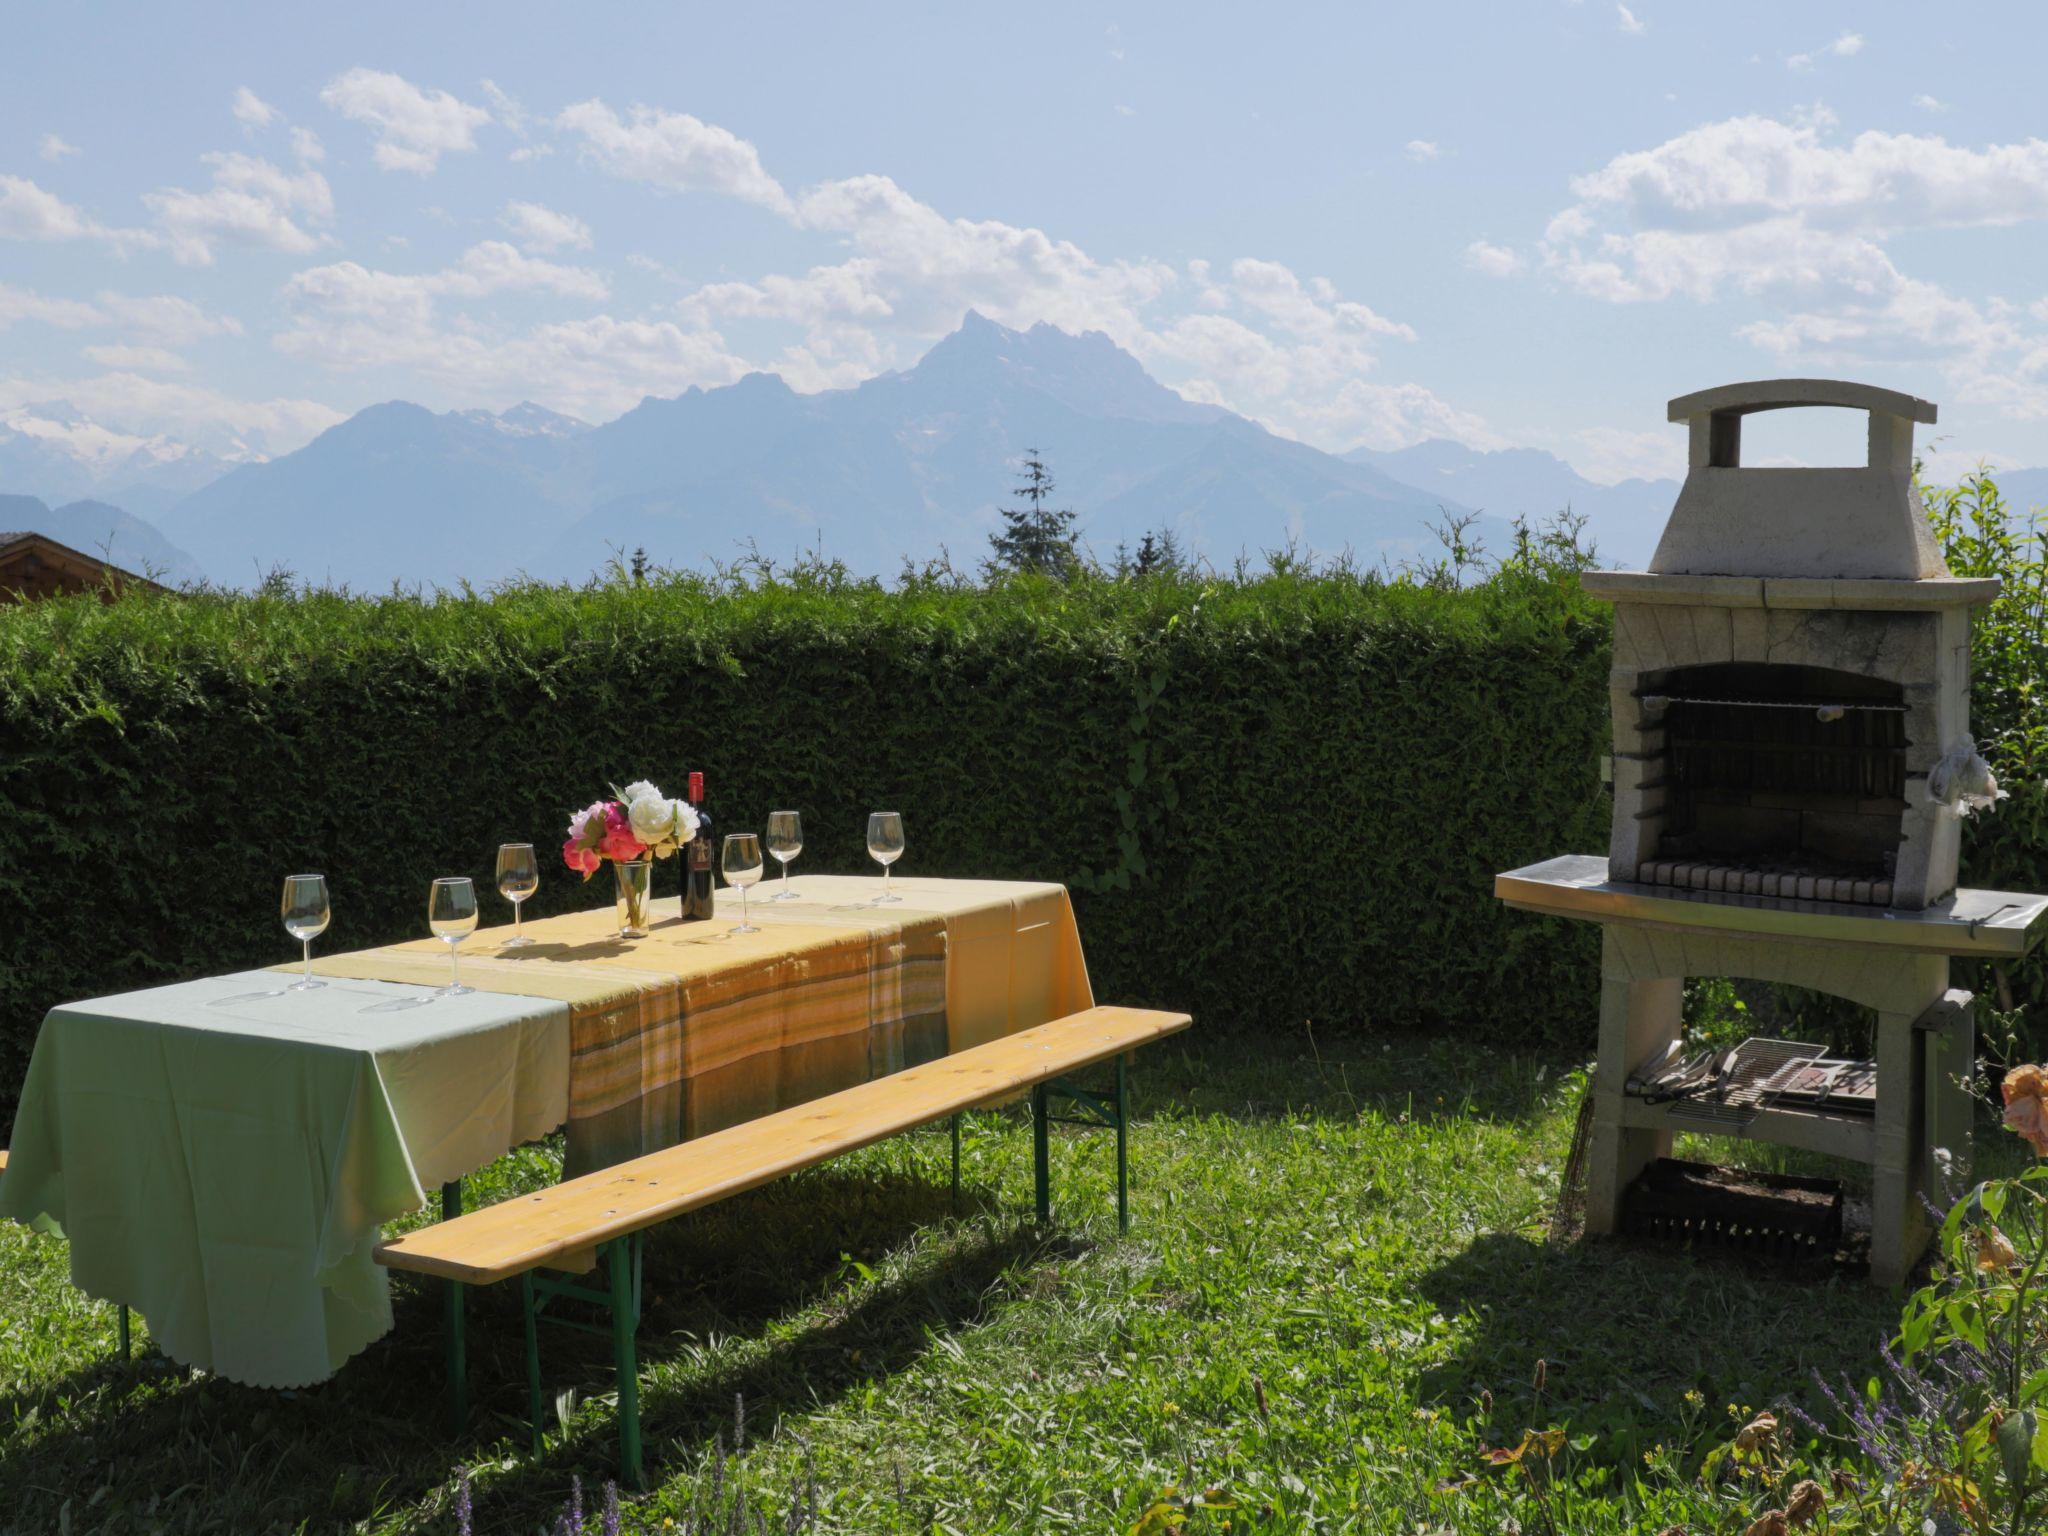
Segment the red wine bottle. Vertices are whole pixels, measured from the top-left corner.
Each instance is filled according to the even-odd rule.
[[[714,916],[714,847],[712,818],[705,806],[704,776],[702,772],[691,772],[688,777],[688,801],[698,814],[698,834],[678,854],[683,866],[681,914],[684,921],[709,920]]]

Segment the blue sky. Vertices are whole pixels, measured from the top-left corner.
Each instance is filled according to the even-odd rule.
[[[1511,5],[1172,6],[91,6],[14,8],[0,111],[0,414],[63,398],[105,428],[277,453],[377,399],[501,408],[526,398],[601,421],[638,400],[767,368],[815,390],[909,364],[971,305],[1005,323],[1104,329],[1164,381],[1326,448],[1393,447],[1432,436],[1550,448],[1598,480],[1681,467],[1681,430],[1662,423],[1666,397],[1732,379],[1806,373],[1867,379],[1938,400],[1942,454],[2048,465],[2048,146],[2038,83],[2048,14],[2033,4],[1928,7],[1529,0]],[[1750,453],[1827,463],[1855,456],[1846,423],[1805,411],[1750,434]]]

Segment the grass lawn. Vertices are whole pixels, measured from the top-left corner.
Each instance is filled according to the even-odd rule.
[[[1108,1135],[1067,1131],[1054,1144],[1055,1231],[1031,1229],[1029,1136],[1016,1110],[970,1121],[962,1210],[949,1206],[944,1129],[903,1138],[659,1230],[649,1246],[641,1382],[651,1494],[627,1502],[626,1529],[692,1531],[710,1502],[750,1501],[781,1531],[794,1499],[817,1498],[816,1530],[877,1532],[1316,1530],[1383,1533],[1501,1530],[1512,1507],[1488,1490],[1437,1491],[1528,1425],[1565,1424],[1571,1441],[1552,1495],[1564,1531],[1646,1531],[1696,1515],[1684,1480],[1646,1470],[1728,1435],[1728,1411],[1800,1395],[1811,1368],[1865,1377],[1898,1302],[1859,1284],[1776,1281],[1745,1266],[1607,1244],[1560,1250],[1543,1243],[1578,1087],[1565,1065],[1419,1040],[1331,1044],[1205,1029],[1144,1053],[1135,1072],[1134,1230],[1117,1237]],[[592,1490],[608,1476],[616,1443],[607,1342],[565,1329],[543,1330],[543,1366],[566,1411],[538,1460],[523,1456],[525,1392],[514,1294],[476,1293],[471,1316],[473,1429],[457,1441],[444,1428],[438,1293],[400,1281],[397,1329],[321,1389],[282,1395],[189,1376],[140,1345],[135,1365],[113,1364],[114,1314],[69,1289],[63,1245],[7,1223],[0,1231],[0,1530],[26,1532],[453,1532],[457,1469],[472,1468],[478,1533],[547,1530],[577,1475]],[[554,1175],[548,1153],[529,1148],[473,1182],[491,1199]]]

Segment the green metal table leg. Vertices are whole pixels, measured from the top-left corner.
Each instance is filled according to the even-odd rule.
[[[1117,1205],[1119,1232],[1129,1232],[1129,1218],[1127,1159],[1128,1109],[1127,1058],[1120,1054],[1116,1061],[1116,1082],[1115,1091],[1116,1113]]]
[[[521,1295],[523,1314],[526,1363],[529,1393],[529,1414],[533,1452],[537,1457],[544,1448],[543,1396],[538,1341],[538,1314],[533,1274],[530,1270],[521,1275]]]
[[[953,1204],[957,1207],[960,1197],[961,1175],[961,1116],[957,1113],[952,1116],[950,1121],[951,1135],[951,1196]]]
[[[616,1362],[622,1481],[635,1490],[643,1487],[636,1353],[634,1335],[637,1322],[633,1293],[631,1238],[622,1238],[609,1243],[610,1295]]]
[[[1048,1089],[1043,1083],[1032,1089],[1035,1207],[1037,1220],[1042,1226],[1050,1222],[1049,1116]]]
[[[450,1415],[454,1431],[459,1435],[467,1425],[466,1354],[464,1332],[466,1288],[462,1282],[451,1280],[446,1282],[446,1317]],[[442,1219],[447,1220],[460,1215],[462,1208],[462,1182],[458,1179],[444,1184],[441,1191]]]
[[[125,1361],[131,1359],[131,1330],[130,1311],[126,1304],[121,1304],[118,1309],[117,1324],[117,1340],[120,1357]]]

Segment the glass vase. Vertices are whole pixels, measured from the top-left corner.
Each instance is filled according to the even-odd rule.
[[[635,939],[646,937],[649,929],[652,860],[648,856],[629,861],[612,861],[612,867],[616,883],[619,932],[620,938]]]

